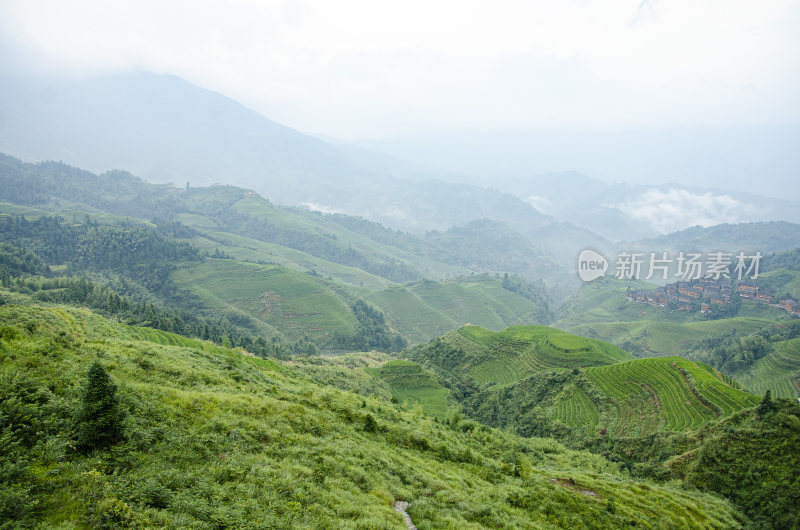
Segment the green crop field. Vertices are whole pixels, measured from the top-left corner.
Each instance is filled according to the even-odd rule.
[[[736,389],[727,384],[711,370],[680,357],[664,357],[649,359],[640,359],[607,366],[587,368],[586,374],[611,400],[609,409],[600,423],[616,434],[627,436],[639,435],[662,430],[682,430],[699,428],[710,420],[729,415],[740,409],[754,406],[760,400],[756,396]]]
[[[574,336],[560,330],[543,326],[513,326],[503,331],[497,332],[478,326],[465,326],[410,352],[412,358],[426,362],[442,373],[457,373],[471,378],[480,385],[493,384],[501,386],[509,385],[538,373],[549,371],[565,371],[573,368],[602,365],[633,359],[632,355],[613,345],[592,339]],[[454,353],[446,352],[454,349]]]
[[[511,325],[538,323],[542,321],[541,308],[526,298],[502,288],[501,280],[493,277],[479,276],[463,278],[457,281],[443,282],[423,282],[413,285],[410,290],[432,307],[461,324],[471,323],[494,329],[502,329]]]
[[[280,329],[287,338],[296,339],[304,335],[314,338],[324,339],[336,333],[351,334],[356,322],[351,310],[339,296],[313,277],[281,266],[261,265],[224,259],[206,259],[205,261],[178,269],[173,276],[178,285],[200,296],[207,310],[246,314],[257,319],[267,327]]]
[[[393,396],[403,403],[410,405],[421,405],[423,413],[443,419],[447,413],[447,398],[449,391],[436,381],[433,375],[425,370],[417,363],[401,360],[392,360],[378,367],[367,368],[367,371],[377,378],[389,385]]]

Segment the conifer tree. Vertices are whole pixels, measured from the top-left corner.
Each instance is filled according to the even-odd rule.
[[[77,417],[76,433],[77,437],[77,447],[84,451],[106,448],[124,439],[123,424],[125,415],[121,408],[116,392],[116,386],[103,366],[99,361],[95,361],[89,368],[81,408]]]

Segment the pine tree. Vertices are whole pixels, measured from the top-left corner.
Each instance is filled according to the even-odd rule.
[[[125,414],[121,408],[116,392],[116,387],[104,367],[99,361],[95,361],[89,368],[81,408],[77,417],[76,433],[77,437],[77,447],[84,451],[106,448],[124,439],[123,424]]]
[[[770,390],[767,390],[762,400],[758,406],[758,410],[759,414],[763,415],[776,409],[776,406],[772,399]]]

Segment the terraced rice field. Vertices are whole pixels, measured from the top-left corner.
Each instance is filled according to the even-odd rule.
[[[586,368],[586,375],[605,393],[611,398],[610,404],[611,410],[607,411],[602,422],[610,431],[620,435],[636,435],[663,430],[681,430],[698,428],[709,420],[728,415],[740,409],[756,405],[759,400],[756,396],[733,388],[714,375],[713,371],[679,357],[664,357],[662,358],[640,359],[607,366]]]
[[[411,287],[411,291],[433,308],[453,319],[460,325],[470,323],[493,329],[502,329],[511,325],[532,324],[538,321],[540,308],[528,299],[502,288],[500,280],[492,278],[444,282],[422,282]]]
[[[694,341],[735,331],[737,335],[748,335],[774,323],[774,320],[752,317],[736,317],[725,319],[682,323],[665,321],[601,322],[586,324],[570,327],[569,331],[579,334],[594,336],[615,344],[621,344],[628,341],[642,344],[651,355],[671,355],[680,354],[686,350],[687,341]]]
[[[774,397],[797,398],[800,394],[800,338],[775,343],[773,352],[755,362],[749,374],[739,378],[748,389],[759,394],[764,394],[769,389]]]
[[[509,326],[537,322],[542,308],[529,300],[503,288],[498,278],[477,278],[442,282],[425,281],[405,287],[396,285],[370,294],[366,298],[384,311],[393,327],[401,333],[412,343],[425,342],[466,324],[473,324],[493,329],[502,329]]]
[[[585,391],[578,387],[572,386],[564,391],[558,398],[554,407],[554,417],[567,424],[573,426],[587,426],[591,429],[598,425],[600,419],[601,413],[599,409],[592,401]]]
[[[385,288],[390,282],[385,279],[356,268],[338,264],[312,255],[302,251],[229,233],[210,230],[204,230],[202,235],[187,240],[193,245],[212,254],[217,250],[223,251],[238,260],[245,260],[253,262],[266,262],[281,265],[300,272],[304,272],[314,270],[325,277],[329,276],[350,286],[357,290],[375,290]]]
[[[488,352],[485,360],[469,369],[469,375],[480,384],[494,383],[501,386],[508,385],[539,372],[568,369],[609,364],[634,358],[630,354],[608,343],[573,335],[544,326],[515,326],[500,332],[494,332],[475,326],[468,326],[459,330],[459,334],[481,345]]]
[[[394,360],[373,368],[367,368],[367,372],[388,384],[394,397],[407,405],[421,405],[423,413],[443,419],[447,416],[447,398],[449,391],[438,383],[433,376],[416,363],[402,360]]]
[[[314,338],[326,338],[337,332],[347,334],[352,333],[356,323],[355,317],[343,300],[314,277],[279,266],[239,262],[231,260],[208,259],[202,262],[180,269],[173,274],[176,283],[200,296],[207,310],[238,313],[256,318],[268,327],[279,328],[289,339],[296,339],[304,335]]]
[[[392,286],[386,289],[376,292],[366,297],[366,300],[374,304],[382,309],[391,323],[392,327],[401,333],[412,343],[419,343],[427,341],[459,326],[458,322],[430,306],[407,288],[400,286]]]

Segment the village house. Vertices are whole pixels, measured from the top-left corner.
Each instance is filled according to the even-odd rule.
[[[701,295],[700,293],[689,287],[680,287],[679,292],[684,295],[690,297],[694,299],[699,299]]]
[[[758,291],[758,287],[756,284],[749,282],[742,282],[736,287],[742,298],[751,299],[755,299]]]
[[[780,301],[780,305],[784,307],[785,310],[791,314],[796,315],[800,315],[800,303],[798,300],[791,298],[782,298]]]
[[[759,288],[756,297],[757,300],[768,303],[771,302],[775,292],[773,289]]]

